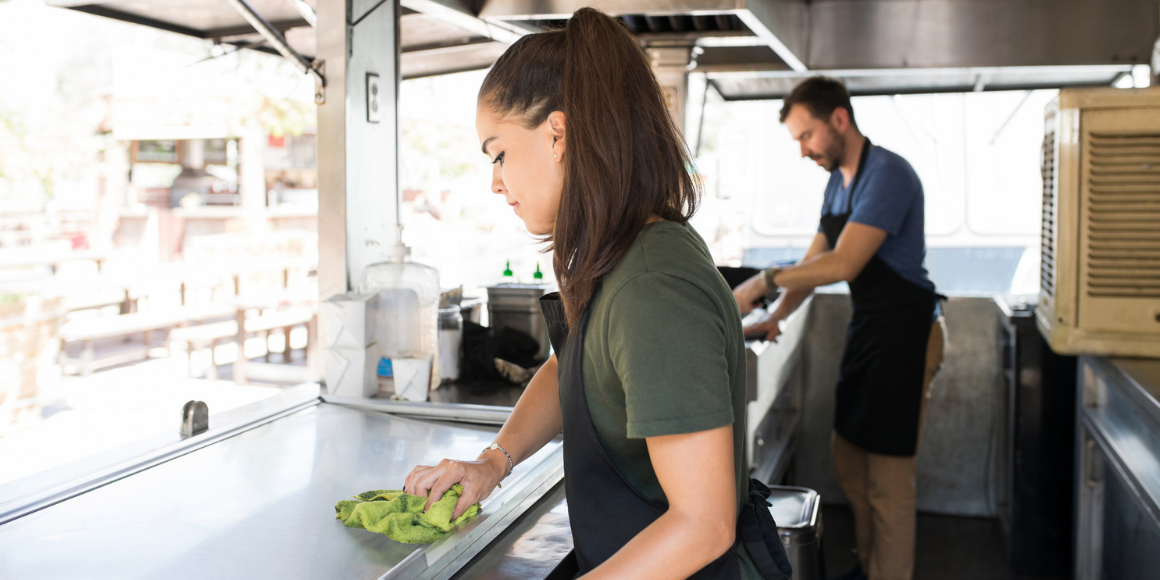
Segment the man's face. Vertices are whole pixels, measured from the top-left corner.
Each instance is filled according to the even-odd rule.
[[[802,157],[809,157],[827,171],[833,171],[842,163],[846,143],[843,135],[839,133],[833,122],[833,117],[827,121],[816,118],[807,107],[801,104],[795,104],[791,108],[784,123],[791,135],[800,145]]]

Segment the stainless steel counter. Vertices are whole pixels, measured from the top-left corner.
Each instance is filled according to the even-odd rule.
[[[747,388],[747,460],[752,470],[752,476],[768,483],[780,482],[788,469],[796,449],[804,385],[802,355],[804,341],[813,299],[812,295],[783,323],[782,332],[776,343],[760,340],[746,342]],[[745,323],[751,323],[764,316],[763,312],[756,311],[745,318]]]
[[[569,555],[574,547],[564,488],[562,482],[550,493],[544,496],[538,504],[525,512],[521,518],[510,526],[483,551],[454,576],[452,580],[523,580],[553,578],[553,572],[563,572],[561,564]],[[561,577],[571,580],[572,574],[564,573]]]
[[[483,515],[434,543],[423,547],[396,543],[382,535],[344,527],[334,516],[333,504],[360,491],[401,487],[406,473],[416,464],[430,464],[444,457],[474,458],[493,438],[496,427],[459,425],[411,419],[322,402],[104,484],[100,487],[0,525],[0,577],[7,579],[198,578],[448,578],[485,548],[500,533],[559,483],[562,477],[561,447],[556,440],[515,470],[503,487],[483,502]]]
[[[1094,580],[1101,578],[1151,578],[1160,566],[1160,360],[1082,357],[1080,361],[1079,390],[1077,398],[1076,535],[1075,579]]]

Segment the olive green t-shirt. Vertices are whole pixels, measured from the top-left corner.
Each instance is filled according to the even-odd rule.
[[[747,500],[748,472],[745,450],[745,352],[739,313],[733,294],[715,266],[707,246],[691,226],[665,221],[647,225],[619,264],[606,276],[590,303],[589,321],[584,340],[583,372],[585,393],[593,423],[607,456],[633,488],[654,502],[668,504],[652,467],[645,437],[692,433],[732,425],[738,509]],[[742,578],[754,577],[756,570],[746,573],[752,565],[742,556]]]

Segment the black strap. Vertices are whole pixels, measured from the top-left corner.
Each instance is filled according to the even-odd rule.
[[[868,154],[871,147],[871,142],[868,137],[864,137],[864,143],[860,154],[858,167],[855,176],[850,185],[847,201],[847,206],[845,214],[850,214],[852,211],[852,204],[854,195],[858,184],[867,164]]]
[[[755,479],[749,479],[749,500],[742,508],[738,521],[738,530],[740,537],[758,570],[766,580],[791,580],[792,569],[778,533],[776,524],[769,510],[770,505],[766,500],[771,492],[763,483]]]

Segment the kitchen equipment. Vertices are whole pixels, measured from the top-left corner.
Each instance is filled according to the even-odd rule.
[[[793,570],[793,580],[826,580],[822,546],[822,528],[820,495],[815,491],[807,488],[786,486],[770,486],[771,494],[767,500],[770,504],[770,511],[778,527],[778,532]]]
[[[998,443],[998,481],[1001,489],[995,505],[1006,538],[1011,571],[1020,574],[1043,576],[1066,576],[1072,561],[1072,510],[1060,508],[1071,504],[1074,489],[1072,475],[1074,469],[1076,358],[1054,353],[1036,329],[1033,305],[1016,299],[995,298],[1003,315],[1004,345],[1004,376],[1008,389],[1003,436]]]
[[[1160,218],[1160,188],[1155,184],[1156,167],[1160,166],[1160,89],[1091,88],[1062,90],[1046,107],[1044,137],[1041,155],[1042,186],[1041,286],[1036,314],[1040,330],[1057,353],[1146,357],[1160,357],[1160,279],[1156,256],[1160,256],[1160,235],[1155,225]]]
[[[549,290],[550,286],[543,284],[500,284],[488,288],[488,310],[490,326],[498,337],[503,329],[508,327],[521,332],[537,340],[541,348],[535,357],[541,362],[546,361],[550,354],[550,345],[546,323],[539,305],[539,298]]]
[[[460,355],[463,331],[463,318],[460,307],[456,305],[451,307],[439,309],[439,352],[440,356],[439,363],[443,381],[448,382],[458,379],[459,373]]]
[[[1160,565],[1160,453],[1160,360],[1094,357],[1080,357],[1077,374],[1079,392],[1076,397],[1077,463],[1074,475],[1075,493],[1074,580],[1132,579],[1155,578]]]

